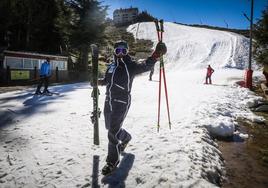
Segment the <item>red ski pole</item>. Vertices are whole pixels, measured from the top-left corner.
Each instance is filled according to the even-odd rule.
[[[170,116],[169,107],[168,96],[166,80],[165,73],[163,57],[163,55],[160,56],[160,61],[159,78],[159,88],[158,105],[158,118],[157,129],[159,133],[160,123],[160,118],[161,96],[161,89],[162,75],[163,75],[165,91],[166,101],[168,115],[169,127],[171,130],[171,125]],[[163,20],[159,20],[160,26],[159,28],[158,21],[157,19],[155,22],[157,33],[159,43],[160,42],[162,42],[164,29],[163,26]]]
[[[162,61],[162,71],[164,83],[165,90],[166,102],[168,115],[169,127],[171,130],[171,126],[170,115],[169,108],[168,93],[166,81],[165,71],[163,59],[163,57],[162,55],[160,61]],[[164,31],[163,20],[160,20],[160,26],[161,38],[161,42],[163,39],[163,33]]]
[[[162,67],[161,69],[161,65],[160,63],[159,76],[159,86],[158,101],[158,119],[157,126],[157,130],[159,133],[160,123],[160,116],[161,100],[161,81],[162,81],[161,77]],[[158,41],[161,41],[160,34],[160,28],[158,24],[158,20],[153,21],[155,22],[156,29],[157,33]]]
[[[168,99],[167,84],[166,83],[165,70],[163,66],[163,77],[165,90],[166,102],[168,115],[169,127],[171,130],[171,123],[170,119],[169,104]]]
[[[160,124],[160,114],[161,100],[161,74],[162,70],[160,66],[159,75],[159,88],[158,103],[158,116],[157,129],[158,133],[159,132]]]

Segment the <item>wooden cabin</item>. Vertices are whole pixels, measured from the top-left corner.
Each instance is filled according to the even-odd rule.
[[[3,54],[4,54],[3,62],[1,67],[0,65],[0,83],[19,84],[23,84],[27,85],[27,83],[33,83],[39,79],[39,73],[42,63],[49,57],[52,70],[52,75],[50,81],[53,82],[60,82],[68,80],[68,57],[35,53],[24,52],[14,51],[9,51],[5,50]]]

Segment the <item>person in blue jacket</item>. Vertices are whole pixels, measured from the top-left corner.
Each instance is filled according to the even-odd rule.
[[[49,58],[45,58],[47,59],[42,63],[40,71],[40,78],[39,83],[36,90],[35,94],[40,95],[38,94],[43,94],[50,93],[48,89],[49,79],[49,78],[51,75],[51,69],[50,60]],[[40,90],[41,88],[44,83],[44,89],[42,93]]]
[[[134,77],[138,74],[148,71],[150,71],[153,66],[160,56],[165,54],[167,50],[166,45],[162,42],[158,43],[155,50],[152,55],[148,57],[146,61],[142,63],[138,63],[132,60],[132,59],[128,54],[129,49],[128,44],[124,41],[117,41],[114,46],[114,55],[113,59],[111,63],[108,67],[103,80],[99,80],[99,85],[106,85],[106,97],[104,107],[105,125],[108,132],[108,154],[106,160],[107,164],[103,167],[102,172],[103,175],[107,175],[111,173],[116,167],[119,163],[120,159],[120,153],[123,152],[128,143],[131,139],[131,135],[124,129],[122,127],[123,122],[128,112],[131,102],[131,90]]]

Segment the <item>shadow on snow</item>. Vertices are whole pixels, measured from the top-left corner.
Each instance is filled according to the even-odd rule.
[[[59,93],[61,94],[59,95],[48,96],[40,95],[42,96],[35,95],[33,94],[35,90],[36,89],[28,89],[23,91],[15,92],[17,93],[11,92],[9,93],[13,96],[3,97],[1,97],[1,95],[5,95],[8,93],[1,94],[0,97],[0,129],[9,126],[13,125],[16,121],[13,120],[18,119],[18,118],[22,119],[26,118],[35,114],[39,112],[45,107],[50,104],[56,101],[60,98],[64,97],[67,92],[71,92],[80,89],[86,89],[90,90],[91,88],[88,83],[78,83],[76,84],[60,85],[51,87],[49,88],[52,92]],[[11,101],[16,101],[15,105],[7,103]]]
[[[127,179],[128,175],[129,172],[133,165],[135,157],[135,155],[128,153],[124,153],[121,161],[119,166],[111,175],[103,177],[102,179],[102,183],[110,185],[107,187],[112,188],[124,188],[125,186],[125,180]]]

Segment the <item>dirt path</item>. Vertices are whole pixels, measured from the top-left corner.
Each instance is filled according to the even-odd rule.
[[[268,124],[251,124],[244,122],[239,126],[241,132],[249,134],[249,139],[243,140],[240,138],[234,137],[233,140],[225,141],[218,141],[219,147],[222,153],[225,160],[226,169],[226,173],[227,179],[223,183],[223,188],[228,188],[232,187],[239,188],[241,187],[246,188],[254,188],[252,187],[261,188],[268,188],[268,163],[263,160],[264,155],[263,151],[268,149]]]

